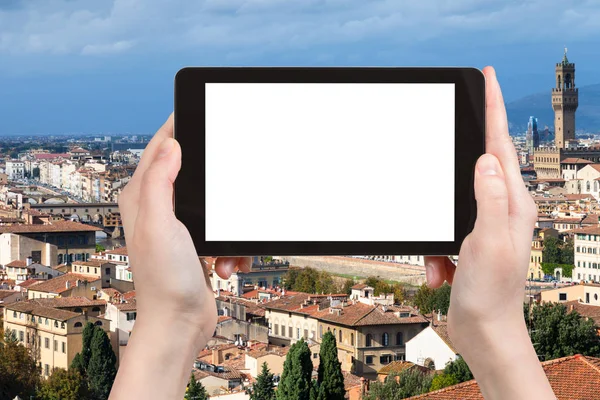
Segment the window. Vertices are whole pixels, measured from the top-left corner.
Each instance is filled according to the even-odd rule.
[[[54,340],[54,350],[55,352],[58,351],[58,341],[56,340]]]
[[[371,355],[369,355],[365,357],[365,363],[368,365],[373,365],[373,356]]]
[[[372,336],[371,334],[367,334],[365,340],[365,347],[371,347],[372,345]]]
[[[49,376],[49,364],[45,364],[44,367],[44,374],[45,376]]]
[[[103,325],[101,321],[96,321],[94,325],[98,326],[102,326]]]
[[[288,327],[288,335],[291,339],[293,336],[293,329],[290,325],[290,327]]]
[[[382,334],[382,345],[384,346],[388,346],[389,344],[389,336],[387,332],[386,332]]]
[[[319,327],[319,337],[322,338],[323,336],[323,327],[321,324]]]
[[[353,347],[354,345],[354,333],[351,333],[350,336],[350,343]]]
[[[317,359],[319,357],[319,353],[313,353],[313,359]]]
[[[110,275],[111,273],[111,269],[109,268],[105,268],[105,274]]]
[[[82,309],[78,307],[74,309],[74,312],[77,313],[82,313]]]
[[[136,312],[130,312],[128,313],[127,314],[127,321],[129,321],[136,320],[137,314]]]
[[[45,338],[44,341],[45,348],[48,349],[50,348],[50,342],[49,338]]]
[[[299,340],[300,338],[300,330],[301,332],[300,328],[297,328],[297,333],[296,331],[297,336],[296,339]]]
[[[62,342],[62,353],[65,354],[66,354],[66,342]]]
[[[566,301],[567,299],[567,293],[559,293],[559,301]]]
[[[308,329],[304,329],[304,339],[308,339]]]
[[[585,302],[589,304],[590,302],[590,293],[586,293],[585,295],[586,300]]]
[[[92,312],[99,312],[101,311],[100,307],[93,307],[92,310]]]
[[[386,365],[392,362],[392,355],[390,354],[387,354],[380,356],[380,364],[385,365]]]
[[[598,294],[596,294],[598,293],[594,294],[594,300],[596,300],[597,302],[598,298]]]
[[[342,343],[343,336],[341,328],[339,331],[339,335],[338,342],[341,343]]]
[[[75,329],[76,328],[82,327],[82,323],[80,322],[76,322],[74,325]]]
[[[274,329],[274,334],[278,336],[279,334],[279,325],[275,324]]]
[[[15,311],[13,311],[13,318],[17,318],[17,312]]]
[[[403,332],[397,332],[396,337],[396,345],[401,346],[405,345],[404,344],[403,337]]]

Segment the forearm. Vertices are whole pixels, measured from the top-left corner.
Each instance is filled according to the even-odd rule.
[[[197,354],[199,345],[197,333],[184,323],[180,321],[167,321],[157,318],[153,321],[138,319],[128,344],[114,384],[110,396],[110,400],[149,399],[180,399],[184,397],[186,385],[189,380],[193,362]]]
[[[512,327],[495,327],[482,332],[477,341],[464,355],[465,360],[470,367],[483,395],[486,400],[502,400],[506,399],[515,400],[526,399],[555,400],[556,398],[529,338],[525,324],[518,322]]]

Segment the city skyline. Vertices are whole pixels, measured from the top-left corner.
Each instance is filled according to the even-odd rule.
[[[600,6],[590,1],[578,1],[569,8],[556,1],[490,2],[459,1],[434,7],[427,2],[417,4],[380,1],[366,3],[325,1],[300,2],[248,1],[178,3],[167,6],[153,1],[140,2],[119,0],[104,3],[53,1],[39,4],[12,0],[0,5],[0,55],[0,85],[3,89],[1,135],[77,132],[92,134],[152,133],[172,110],[172,82],[177,69],[190,65],[382,65],[422,66],[463,65],[481,68],[489,64],[496,66],[507,102],[535,93],[545,92],[554,79],[546,68],[560,58],[564,46],[569,47],[569,55],[578,65],[578,88],[600,82],[594,70],[600,59],[594,50],[600,43],[597,39],[600,28],[592,22],[600,16]]]

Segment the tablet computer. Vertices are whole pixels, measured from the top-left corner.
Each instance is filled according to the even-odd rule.
[[[473,226],[476,213],[473,185],[475,162],[484,153],[485,113],[485,83],[482,71],[472,68],[298,67],[188,67],[177,72],[175,83],[174,133],[182,148],[182,167],[175,182],[174,205],[176,217],[189,229],[199,256],[308,255],[454,255]]]

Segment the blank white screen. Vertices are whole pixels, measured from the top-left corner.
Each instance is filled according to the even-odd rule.
[[[206,241],[454,241],[454,203],[455,105],[454,84],[324,84],[208,83],[206,89]]]

